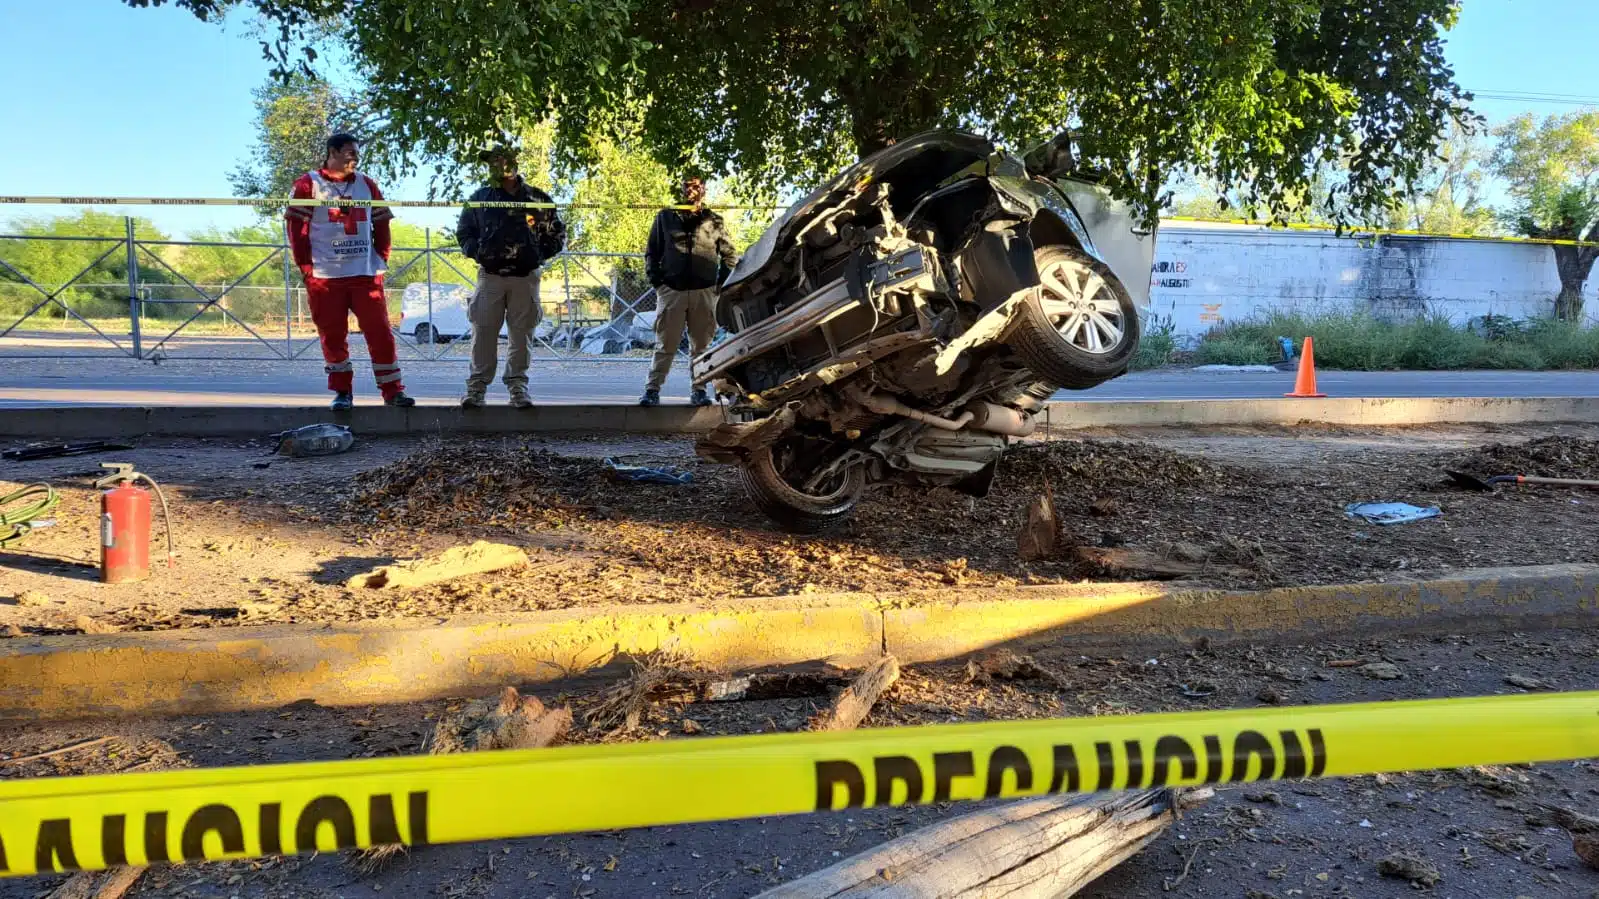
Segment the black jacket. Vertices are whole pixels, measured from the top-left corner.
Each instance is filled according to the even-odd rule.
[[[469,206],[462,210],[457,229],[457,239],[465,255],[493,274],[519,277],[529,275],[546,261],[560,253],[565,244],[565,226],[554,209],[537,208],[477,207]],[[482,187],[469,197],[469,202],[553,202],[548,194],[519,180],[517,191],[507,191],[498,185]]]
[[[736,252],[727,234],[721,217],[707,208],[698,211],[663,209],[657,215],[652,226],[646,251],[646,275],[653,286],[666,286],[680,291],[717,287],[736,263]]]

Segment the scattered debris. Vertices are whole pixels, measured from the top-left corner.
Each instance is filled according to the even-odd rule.
[[[899,679],[900,669],[897,659],[888,653],[862,671],[852,683],[824,710],[811,719],[807,729],[814,731],[840,731],[853,729],[865,719],[880,696]]]
[[[700,723],[690,718],[684,718],[681,724],[682,732],[687,735],[695,735],[703,733],[704,729]]]
[[[117,626],[107,622],[103,622],[85,615],[80,615],[74,621],[74,626],[84,634],[95,635],[102,635],[119,633],[121,629]]]
[[[25,590],[15,595],[14,600],[18,606],[33,607],[43,607],[51,604],[51,599],[47,594],[36,590]]]
[[[804,698],[828,695],[832,689],[847,686],[850,679],[835,671],[819,672],[797,671],[745,675],[728,679],[705,683],[698,698],[700,701],[719,702],[748,700],[753,701],[784,698]]]
[[[1408,880],[1412,883],[1430,887],[1442,879],[1439,869],[1419,853],[1409,852],[1396,852],[1380,859],[1377,863],[1377,872],[1383,876]]]
[[[693,474],[685,471],[674,471],[663,468],[649,467],[619,463],[608,457],[603,460],[606,476],[615,481],[638,482],[681,486],[693,482]]]
[[[1538,678],[1526,675],[1513,674],[1505,677],[1505,682],[1510,685],[1524,690],[1535,691],[1551,689],[1551,685]]]
[[[276,453],[284,456],[303,457],[323,456],[343,453],[352,447],[355,439],[349,428],[342,425],[327,423],[320,423],[276,433],[270,436],[277,439]]]
[[[1060,541],[1060,525],[1049,486],[1046,482],[1043,491],[1029,504],[1025,522],[1017,537],[1018,558],[1025,562],[1033,562],[1054,557]]]
[[[101,745],[116,738],[112,736],[106,736],[76,743],[55,749],[13,758],[0,759],[0,766],[19,764],[50,758]]]
[[[1356,671],[1366,677],[1378,680],[1396,680],[1403,677],[1404,673],[1400,667],[1395,664],[1387,662],[1374,662],[1359,666]]]
[[[1567,436],[1548,436],[1523,442],[1485,445],[1467,456],[1458,458],[1448,467],[1478,475],[1490,476],[1507,471],[1514,471],[1529,475],[1586,479],[1599,478],[1599,441]]]
[[[496,698],[469,702],[457,712],[441,717],[425,747],[429,754],[446,754],[473,751],[543,748],[555,744],[567,736],[574,721],[570,708],[549,709],[535,696],[522,696],[514,687],[506,686]],[[345,853],[345,859],[364,877],[382,872],[409,849],[402,844],[386,843],[363,850]]]
[[[1350,517],[1380,525],[1394,525],[1413,522],[1442,515],[1440,507],[1420,507],[1405,503],[1391,502],[1357,502],[1348,504],[1345,508],[1345,513]]]
[[[467,547],[453,547],[432,557],[386,565],[351,577],[345,585],[351,589],[388,589],[421,587],[470,575],[487,573],[528,564],[527,554],[521,548],[478,540]]]
[[[1574,852],[1581,861],[1590,868],[1599,871],[1599,837],[1588,835],[1575,835],[1572,840]]]
[[[1045,680],[1059,687],[1066,688],[1065,680],[1054,672],[1037,663],[1031,656],[1018,654],[1008,649],[999,648],[967,661],[966,670],[968,683],[985,684],[995,680],[1013,681],[1022,680]]]
[[[635,660],[635,667],[628,678],[606,689],[586,716],[590,726],[609,731],[630,730],[638,727],[643,713],[649,702],[673,698],[691,699],[703,695],[711,676],[686,661],[668,653],[654,652]]]
[[[1263,703],[1275,705],[1283,703],[1287,697],[1273,686],[1267,685],[1260,690],[1256,695],[1257,700]]]
[[[48,894],[47,899],[120,899],[144,873],[145,868],[121,866],[104,871],[81,871],[74,874],[64,883]]]
[[[12,461],[30,461],[39,459],[65,457],[107,451],[132,450],[132,445],[95,440],[70,443],[52,444],[34,444],[0,452],[0,457]]]
[[[1117,514],[1120,505],[1117,500],[1111,497],[1099,497],[1091,502],[1088,507],[1089,513],[1095,517],[1112,517]]]
[[[1599,835],[1599,818],[1591,817],[1556,805],[1545,803],[1540,803],[1541,808],[1550,813],[1556,825],[1574,834],[1591,835]]]

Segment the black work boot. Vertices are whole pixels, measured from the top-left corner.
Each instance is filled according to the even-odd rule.
[[[698,407],[710,406],[713,402],[703,387],[697,387],[692,390],[690,401],[691,405]]]
[[[416,401],[403,392],[399,392],[385,398],[385,404],[390,406],[401,407],[412,407],[416,405]]]
[[[660,394],[658,388],[651,387],[646,389],[643,395],[639,401],[639,405],[643,407],[652,407],[660,405]]]
[[[353,394],[349,391],[338,391],[331,403],[330,408],[334,411],[350,411],[353,407]]]

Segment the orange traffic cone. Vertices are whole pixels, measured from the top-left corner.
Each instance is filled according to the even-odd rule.
[[[1295,387],[1293,392],[1285,394],[1286,397],[1309,398],[1325,397],[1326,395],[1317,391],[1315,368],[1313,352],[1313,339],[1308,336],[1304,339],[1302,354],[1298,370]]]

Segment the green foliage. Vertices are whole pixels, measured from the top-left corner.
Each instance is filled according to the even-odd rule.
[[[1457,20],[1457,0],[1236,0],[779,0],[587,0],[535,4],[482,1],[365,0],[349,14],[339,0],[172,0],[202,18],[214,19],[232,4],[252,6],[275,31],[264,44],[281,72],[297,68],[296,50],[319,22],[334,22],[382,114],[391,161],[404,165],[433,160],[465,160],[482,143],[559,112],[556,151],[573,162],[591,162],[595,137],[622,138],[636,129],[641,146],[669,168],[742,173],[767,190],[814,181],[854,157],[931,126],[975,126],[1019,148],[1072,123],[1085,139],[1085,158],[1109,173],[1111,187],[1153,216],[1168,175],[1182,168],[1244,190],[1253,205],[1277,211],[1306,196],[1318,164],[1346,160],[1348,177],[1312,201],[1338,217],[1387,208],[1400,185],[1413,183],[1465,100],[1444,57],[1441,33]],[[165,0],[125,0],[134,6],[159,5]]]
[[[1510,221],[1519,232],[1528,236],[1562,236],[1573,239],[1586,232],[1599,218],[1599,110],[1587,110],[1537,121],[1529,114],[1518,116],[1493,131],[1500,141],[1492,159],[1497,174],[1508,182],[1509,191],[1515,202]]]
[[[254,92],[257,141],[247,160],[228,176],[237,197],[287,197],[298,177],[321,166],[326,156],[325,141],[332,133],[344,131],[364,138],[372,120],[363,102],[345,95],[319,78],[297,73],[285,80],[271,80]],[[282,215],[283,206],[270,204],[259,207],[263,216]]]
[[[1439,314],[1390,323],[1356,311],[1316,314],[1272,313],[1247,320],[1227,323],[1207,333],[1193,352],[1198,364],[1266,364],[1279,360],[1278,337],[1287,336],[1300,346],[1305,336],[1314,337],[1317,367],[1339,370],[1579,369],[1599,367],[1599,330],[1548,319],[1518,322],[1497,315],[1475,322],[1471,328],[1458,327]]]
[[[1130,366],[1131,370],[1146,370],[1164,367],[1172,362],[1176,354],[1175,324],[1172,316],[1151,315],[1142,325],[1138,347]]]
[[[106,241],[28,239],[16,238],[0,239],[0,257],[8,266],[0,266],[0,314],[10,319],[24,314],[45,298],[26,284],[24,278],[51,292],[75,278],[74,285],[61,292],[57,299],[84,317],[128,315],[127,250],[119,246],[96,263],[96,259],[126,237],[125,217],[85,209],[76,216],[17,220],[6,229],[11,233],[37,238],[105,237]],[[146,219],[135,219],[135,237],[140,240],[163,240],[167,237]],[[68,314],[57,304],[45,304],[28,320],[63,319]],[[164,271],[150,271],[148,279],[157,282],[176,280]]]
[[[1561,240],[1593,240],[1599,237],[1599,110],[1587,110],[1536,121],[1531,115],[1521,115],[1494,130],[1500,141],[1491,161],[1496,173],[1508,183],[1508,190],[1516,204],[1507,217],[1509,224],[1524,236]],[[1553,248],[1561,289],[1554,302],[1554,314],[1559,319],[1575,322],[1582,318],[1584,285],[1599,254],[1599,247],[1558,245]]]

